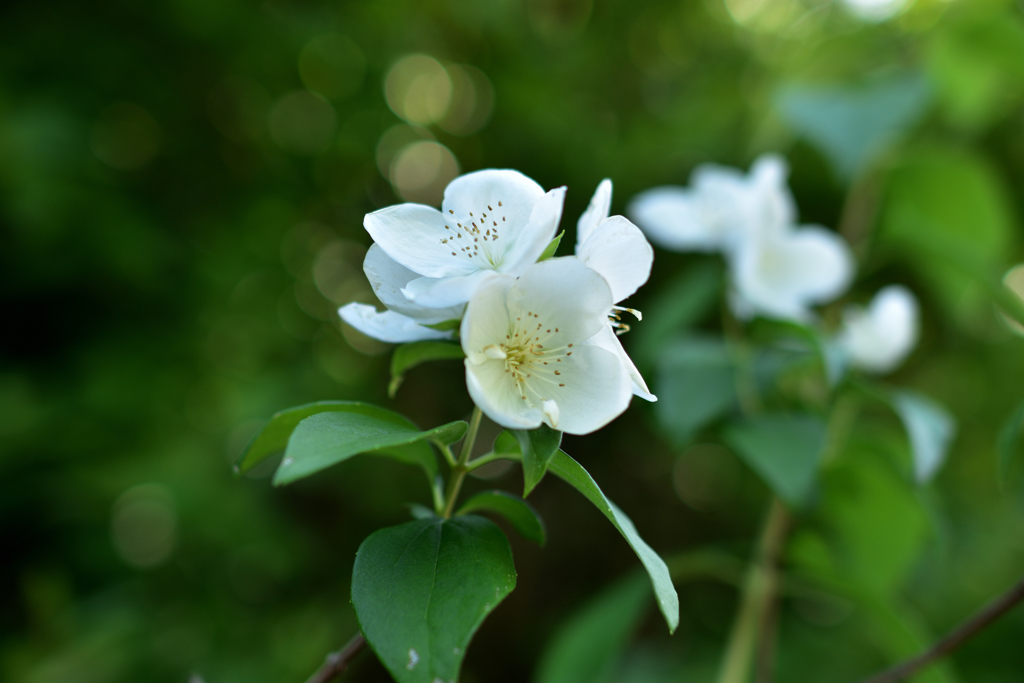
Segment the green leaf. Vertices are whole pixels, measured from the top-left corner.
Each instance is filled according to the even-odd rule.
[[[788,125],[820,149],[832,165],[838,177],[850,182],[923,116],[931,99],[927,81],[921,74],[904,74],[875,80],[861,86],[814,86],[792,85],[784,87],[776,96],[777,106]]]
[[[949,445],[956,432],[955,421],[945,408],[932,399],[918,393],[906,390],[897,390],[892,392],[890,399],[891,405],[902,421],[909,437],[914,465],[915,477],[920,484],[931,479],[944,462]]]
[[[420,431],[410,421],[398,414],[380,408],[372,413],[330,412],[320,413],[307,418],[296,427],[289,440],[284,457],[273,479],[274,485],[289,484],[361,453],[386,456],[408,464],[419,465],[424,469],[432,486],[438,473],[437,461],[426,440],[448,441],[466,431],[466,422],[454,422],[426,431]]]
[[[541,545],[546,542],[545,526],[538,512],[527,502],[516,496],[500,490],[493,490],[477,493],[462,504],[456,514],[461,515],[479,511],[493,512],[502,516],[524,537]]]
[[[404,379],[404,374],[413,367],[425,362],[437,360],[460,359],[465,358],[460,344],[441,341],[420,341],[402,345],[396,348],[393,354],[391,362],[391,379],[388,389],[388,397],[393,398]]]
[[[276,413],[256,436],[250,441],[245,450],[236,463],[235,472],[242,475],[267,458],[282,453],[287,446],[288,440],[296,426],[303,420],[314,414],[332,411],[375,416],[394,413],[370,404],[351,401],[322,401],[294,407]]]
[[[650,593],[644,575],[634,574],[605,590],[559,628],[549,640],[549,644],[540,660],[537,683],[599,683],[607,680],[631,636],[636,630],[647,608]]]
[[[725,344],[719,339],[690,337],[678,340],[664,348],[655,379],[655,390],[659,399],[654,405],[655,414],[662,429],[677,446],[687,444],[701,428],[733,409],[738,402],[735,368]]]
[[[484,619],[516,586],[516,573],[508,540],[494,523],[477,516],[461,516],[447,520],[438,518],[418,520],[380,530],[370,535],[359,548],[353,570],[351,596],[361,630],[371,648],[398,683],[428,683],[456,681],[469,642]]]
[[[542,424],[539,428],[530,430],[509,430],[518,442],[522,456],[522,463],[524,475],[524,490],[523,497],[526,498],[543,477],[547,470],[548,464],[560,445],[563,434]]]
[[[1005,184],[990,162],[975,153],[958,148],[930,148],[906,156],[889,174],[885,182],[886,200],[880,216],[876,247],[891,259],[902,261],[920,275],[924,284],[940,298],[941,308],[959,315],[990,316],[986,292],[994,283],[993,273],[1004,273],[1007,255],[1012,253],[1017,231],[1012,204]]]
[[[1021,403],[1013,412],[1000,431],[997,450],[998,456],[998,472],[1000,481],[1004,481],[1008,475],[1012,459],[1016,453],[1022,430],[1024,426],[1024,403]]]
[[[635,326],[629,336],[634,338],[631,354],[640,369],[653,368],[661,359],[663,350],[680,331],[691,327],[717,303],[722,289],[723,273],[719,262],[704,261],[683,270],[680,275],[666,284],[652,302],[645,306],[644,324]]]
[[[564,229],[554,238],[549,243],[542,254],[538,259],[539,262],[546,260],[554,256],[564,234]]]
[[[572,486],[598,508],[623,536],[634,551],[647,571],[660,609],[668,625],[670,632],[674,632],[679,623],[679,601],[666,564],[641,538],[631,520],[606,497],[590,475],[583,467],[560,449],[550,461],[549,470]]]
[[[510,454],[521,455],[521,448],[517,439],[511,432],[506,430],[501,432],[496,438],[492,449],[494,453]]]
[[[826,424],[821,418],[807,414],[766,414],[731,424],[724,432],[724,440],[737,452],[740,457],[760,475],[779,497],[794,507],[799,507],[807,503],[815,486],[817,470],[824,450],[826,435]]]

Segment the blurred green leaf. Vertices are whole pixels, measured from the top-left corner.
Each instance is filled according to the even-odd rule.
[[[962,128],[976,130],[1005,115],[1019,102],[1024,92],[1024,25],[1018,12],[1007,8],[992,12],[962,12],[957,19],[941,23],[931,34],[926,47],[926,66],[950,121]]]
[[[594,480],[585,469],[563,451],[559,450],[552,459],[549,466],[551,472],[571,485],[599,509],[623,536],[634,551],[647,571],[660,609],[668,625],[670,632],[674,632],[679,622],[679,601],[666,564],[641,538],[631,520],[605,496]]]
[[[559,448],[562,438],[562,432],[550,428],[543,424],[539,427],[531,430],[509,430],[517,440],[522,457],[522,462],[524,477],[524,499],[530,493],[541,480],[546,472],[550,461]]]
[[[891,171],[886,182],[886,199],[881,213],[877,243],[882,250],[916,270],[941,300],[944,308],[950,312],[979,307],[984,301],[984,285],[976,280],[987,272],[990,280],[1005,271],[1005,260],[1015,240],[1016,231],[1012,208],[1002,182],[988,163],[979,155],[964,149],[936,147],[910,153]],[[960,266],[950,268],[950,260]]]
[[[634,338],[630,354],[640,368],[654,367],[658,362],[665,348],[671,345],[671,340],[681,331],[691,327],[717,303],[721,292],[724,274],[720,262],[704,260],[681,270],[680,274],[655,291],[654,297],[645,308],[646,313],[642,324],[635,325],[629,336]]]
[[[1017,454],[1022,429],[1024,429],[1024,402],[1012,412],[1010,417],[1005,423],[1000,431],[997,446],[997,463],[998,475],[1001,482],[1005,482],[1008,475],[1013,457]]]
[[[290,437],[283,459],[273,479],[274,485],[285,485],[320,471],[360,453],[386,456],[407,464],[420,465],[424,470],[432,486],[438,473],[437,462],[433,452],[424,441],[437,439],[446,442],[457,440],[466,431],[467,423],[458,421],[426,431],[421,431],[401,415],[378,408],[375,412],[328,412],[316,414],[300,422]]]
[[[420,341],[398,346],[393,353],[391,363],[391,380],[388,387],[388,397],[393,398],[403,381],[405,373],[412,368],[422,363],[435,360],[462,359],[465,355],[460,345],[456,343],[437,341]]]
[[[895,390],[890,397],[891,405],[902,421],[909,437],[914,465],[915,477],[920,484],[931,479],[944,462],[950,444],[956,432],[956,423],[947,410],[931,398],[910,390]]]
[[[438,517],[434,510],[420,504],[414,503],[409,503],[405,505],[414,519],[429,519]]]
[[[801,507],[807,503],[815,486],[818,467],[824,450],[826,434],[826,424],[821,418],[808,414],[772,414],[753,417],[732,424],[726,428],[723,434],[724,439],[748,465],[758,472],[779,497],[794,507]]]
[[[792,128],[805,137],[823,152],[840,178],[851,181],[917,122],[925,112],[931,99],[927,81],[919,73],[887,77],[857,86],[817,86],[789,85],[782,88],[776,96],[776,103],[783,117]]]
[[[928,515],[916,495],[915,487],[897,474],[894,467],[877,456],[881,445],[862,439],[846,452],[846,456],[823,474],[821,504],[814,512],[814,526],[819,529],[823,547],[830,558],[828,562],[802,563],[805,569],[812,567],[815,574],[849,584],[874,596],[888,598],[898,594],[919,556],[929,532]]]
[[[518,497],[506,492],[498,490],[477,493],[464,502],[457,511],[456,515],[463,515],[473,512],[486,511],[498,514],[505,518],[523,537],[543,545],[546,541],[546,534],[544,524],[539,514],[530,504]]]
[[[644,575],[634,574],[606,589],[588,602],[585,606],[564,623],[548,640],[547,646],[541,657],[535,681],[539,683],[602,683],[608,680],[629,639],[636,630],[647,608],[650,594]]]
[[[677,340],[664,347],[655,378],[655,390],[659,400],[654,404],[655,414],[662,429],[677,447],[688,443],[702,427],[731,411],[738,403],[735,368],[725,342],[718,338],[689,337]]]
[[[549,243],[538,259],[538,262],[546,260],[554,256],[564,235],[564,230],[554,237]]]
[[[353,569],[351,596],[361,630],[370,646],[398,683],[431,683],[456,680],[470,640],[484,619],[516,586],[516,573],[508,540],[494,523],[477,516],[461,516],[447,520],[438,518],[417,520],[374,532],[360,546]]]

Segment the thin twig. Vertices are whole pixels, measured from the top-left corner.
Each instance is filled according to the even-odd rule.
[[[362,634],[358,632],[342,649],[327,656],[324,665],[308,679],[307,683],[325,683],[344,672],[353,659],[364,649],[367,643]]]
[[[923,653],[867,680],[862,683],[894,683],[904,680],[929,664],[949,654],[1022,601],[1024,601],[1024,578],[1008,591],[993,601]]]
[[[759,648],[762,628],[766,621],[766,611],[771,609],[779,586],[779,575],[777,561],[783,547],[790,523],[790,516],[784,505],[777,498],[773,498],[761,536],[756,557],[749,567],[742,592],[741,601],[724,654],[722,667],[719,674],[718,683],[745,683],[748,679],[751,665]]]

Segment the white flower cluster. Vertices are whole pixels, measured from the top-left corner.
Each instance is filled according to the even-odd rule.
[[[789,171],[783,158],[768,154],[756,160],[747,176],[735,169],[711,165],[699,166],[692,175],[690,187],[664,186],[643,192],[630,203],[628,213],[654,243],[673,251],[721,251],[729,268],[731,306],[737,316],[745,319],[760,316],[803,323],[813,321],[812,306],[831,302],[846,292],[856,271],[850,247],[838,234],[818,226],[798,226],[794,200],[785,182]],[[917,337],[917,303],[909,291],[899,286],[882,289],[867,309],[851,307],[845,311],[837,342],[851,364],[867,372],[882,373],[895,369],[915,345]]]
[[[603,180],[579,223],[576,256],[539,260],[555,235],[561,218],[565,187],[545,192],[536,182],[513,170],[486,170],[460,176],[446,188],[441,210],[417,204],[394,205],[367,215],[363,224],[374,240],[364,262],[364,270],[385,311],[354,302],[339,309],[343,320],[368,336],[394,343],[450,338],[454,332],[429,326],[460,319],[460,340],[464,351],[467,385],[474,402],[495,422],[509,428],[531,429],[544,424],[568,433],[583,434],[599,429],[624,411],[633,394],[656,401],[616,337],[618,303],[635,292],[649,277],[654,253],[641,231],[622,216],[609,216],[612,183]]]

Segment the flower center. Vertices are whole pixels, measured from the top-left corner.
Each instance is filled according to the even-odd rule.
[[[505,372],[511,376],[513,385],[520,398],[543,408],[547,413],[554,409],[551,396],[561,387],[565,386],[561,369],[563,361],[573,354],[573,343],[556,347],[551,344],[554,335],[559,333],[558,327],[547,325],[536,312],[529,311],[520,314],[510,321],[509,329],[503,342],[485,347],[482,352],[490,359],[502,362]]]
[[[458,216],[449,208],[444,227],[446,233],[440,239],[441,243],[452,248],[451,255],[470,259],[483,268],[496,269],[500,266],[505,247],[503,242],[501,246],[496,244],[501,236],[501,229],[508,225],[504,210],[504,204],[500,200],[494,205],[485,205],[478,210],[468,212],[468,218]]]

